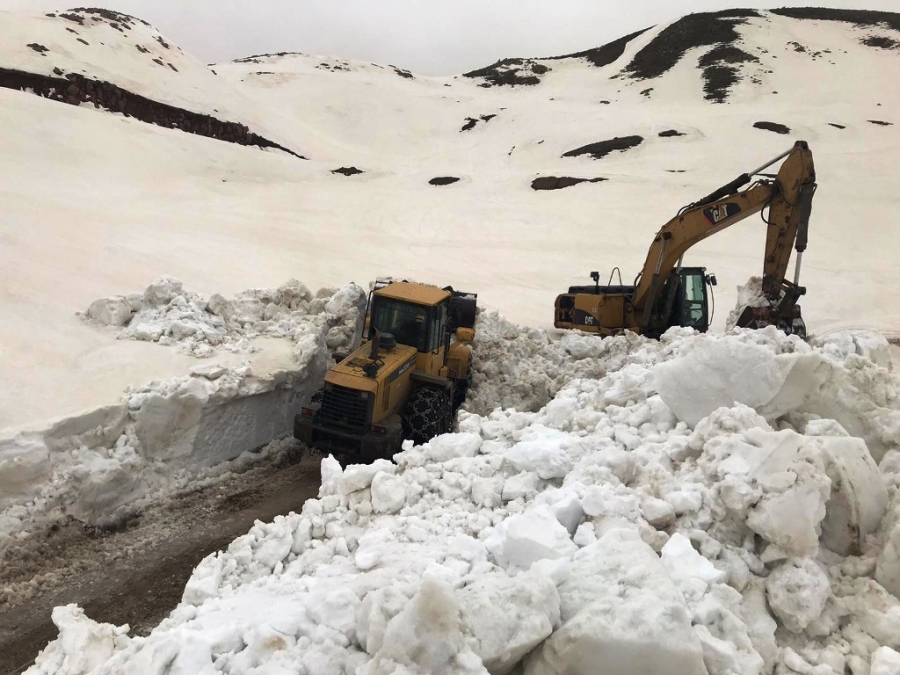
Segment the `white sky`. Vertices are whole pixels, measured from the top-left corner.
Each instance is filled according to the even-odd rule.
[[[713,0],[632,0],[612,3],[606,0],[454,0],[442,3],[427,0],[137,0],[0,0],[0,9],[54,10],[74,5],[108,7],[143,18],[184,49],[206,62],[219,62],[259,53],[294,51],[394,64],[421,74],[450,75],[485,66],[501,58],[516,56],[552,56],[596,47],[634,31],[696,11],[714,11],[730,7],[825,6],[896,11],[897,0],[816,0],[809,2],[738,0],[731,4]]]

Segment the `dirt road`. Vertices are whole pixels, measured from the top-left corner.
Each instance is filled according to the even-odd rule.
[[[77,602],[91,619],[117,625],[130,624],[132,636],[146,634],[179,603],[184,586],[194,567],[208,554],[221,549],[238,536],[247,532],[255,520],[268,521],[277,515],[299,510],[306,499],[318,496],[320,457],[301,454],[299,450],[289,459],[265,465],[202,489],[178,494],[164,504],[146,511],[116,532],[92,532],[73,521],[9,544],[0,553],[0,675],[18,673],[32,664],[39,651],[58,634],[50,618],[52,607]]]

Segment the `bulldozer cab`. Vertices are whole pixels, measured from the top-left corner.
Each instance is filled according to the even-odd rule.
[[[439,349],[443,342],[447,320],[447,307],[446,302],[430,306],[425,306],[403,299],[377,295],[372,298],[372,306],[370,330],[375,328],[380,333],[393,335],[397,343],[413,347],[419,352],[433,352]]]

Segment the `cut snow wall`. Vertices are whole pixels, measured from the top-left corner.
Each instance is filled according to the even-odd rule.
[[[59,518],[72,517],[92,526],[111,525],[148,503],[203,476],[227,470],[231,461],[291,432],[293,416],[320,385],[329,364],[329,348],[341,347],[358,337],[365,307],[365,291],[353,285],[320,299],[321,311],[313,314],[298,310],[282,317],[289,329],[285,335],[296,345],[291,362],[268,375],[255,375],[250,365],[230,369],[206,362],[194,368],[189,376],[160,381],[125,393],[121,402],[57,421],[45,429],[0,439],[0,536],[39,526]],[[184,325],[186,312],[166,314],[161,308],[156,319],[162,333],[171,333],[165,323]],[[196,332],[176,342],[197,349]],[[170,302],[184,308],[184,295],[175,293]]]

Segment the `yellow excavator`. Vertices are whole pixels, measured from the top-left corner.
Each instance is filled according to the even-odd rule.
[[[738,319],[737,326],[757,328],[774,325],[786,333],[806,338],[806,330],[797,301],[807,290],[798,284],[802,254],[806,249],[812,200],[816,189],[816,178],[812,154],[806,141],[797,141],[793,147],[755,170],[745,173],[701,199],[686,206],[659,230],[649,250],[642,270],[633,285],[622,285],[620,273],[617,285],[612,285],[615,267],[606,286],[601,286],[599,272],[590,273],[595,285],[570,287],[568,292],[556,297],[554,325],[559,329],[576,329],[611,337],[627,330],[657,338],[671,326],[687,326],[705,333],[710,323],[708,287],[716,284],[715,276],[702,267],[682,267],[683,256],[691,246],[756,213],[761,213],[767,228],[762,287],[767,303],[761,307],[747,307]],[[794,279],[790,281],[785,278],[793,246],[797,252]],[[776,176],[760,173],[784,158]],[[740,189],[755,177],[761,176],[745,189]]]

